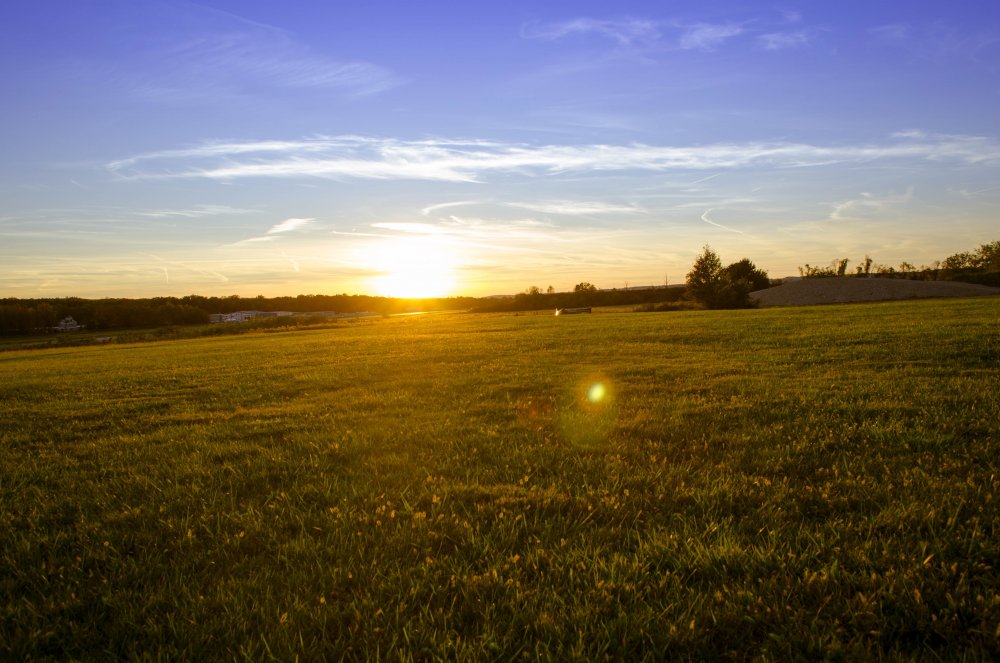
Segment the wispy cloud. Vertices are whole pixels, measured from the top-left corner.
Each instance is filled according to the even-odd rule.
[[[563,241],[558,239],[561,235],[553,232],[554,225],[530,218],[501,221],[485,218],[453,215],[444,220],[434,223],[406,222],[380,222],[371,225],[375,228],[396,234],[419,235],[431,235],[450,238],[461,242],[467,246],[492,246],[496,243],[511,246],[520,246],[519,241],[528,240],[541,242],[550,241]],[[385,235],[375,235],[381,237]]]
[[[466,206],[489,206],[522,209],[547,214],[574,216],[603,215],[610,214],[642,214],[647,213],[645,209],[635,204],[623,204],[598,201],[559,200],[523,201],[503,201],[471,200],[469,201],[458,201],[428,206],[421,210],[421,216],[431,216],[438,212]],[[375,224],[379,227],[389,227],[385,224]],[[446,218],[455,219],[458,217],[450,215]]]
[[[193,68],[187,74],[189,80],[212,84],[223,80],[226,84],[255,82],[290,88],[318,88],[339,89],[350,95],[361,96],[382,92],[397,85],[399,81],[387,68],[371,63],[333,60],[303,52],[288,43],[263,46],[254,41],[237,38],[224,45],[198,43],[187,45],[178,55]]]
[[[278,238],[273,235],[265,235],[263,236],[257,236],[241,240],[224,245],[228,247],[235,247],[271,242]]]
[[[145,98],[162,101],[195,100],[235,92],[252,92],[262,87],[334,90],[349,98],[381,92],[400,84],[399,78],[386,68],[371,62],[331,57],[298,39],[294,33],[232,14],[188,2],[156,16],[158,39],[139,44],[134,62],[115,62],[119,78],[130,83],[135,93]],[[151,19],[149,15],[137,12],[134,20],[140,24]]]
[[[264,235],[247,238],[228,245],[227,246],[232,247],[249,245],[275,241],[281,236],[291,233],[315,221],[315,218],[290,218],[274,225],[266,231]]]
[[[867,192],[861,193],[859,197],[835,204],[828,218],[833,221],[855,220],[868,217],[892,208],[907,204],[913,199],[914,189],[910,186],[905,193],[880,196]]]
[[[870,34],[878,40],[908,50],[916,58],[939,63],[944,63],[957,60],[986,61],[987,56],[991,56],[990,63],[995,61],[997,47],[1000,43],[1000,33],[990,29],[980,30],[961,29],[942,22],[938,22],[927,25],[914,25],[906,23],[889,24],[870,29]]]
[[[173,161],[187,159],[229,158],[247,155],[272,153],[293,155],[324,152],[336,147],[342,142],[335,139],[307,139],[296,141],[283,141],[269,140],[245,142],[209,141],[194,147],[149,152],[136,156],[109,162],[106,167],[113,173],[124,171],[142,162],[157,161]],[[349,145],[365,141],[362,137],[348,136],[343,138],[343,145]]]
[[[952,187],[948,189],[949,192],[962,197],[968,200],[974,200],[979,198],[986,194],[1000,190],[1000,185],[983,188],[972,189],[966,188],[956,188]]]
[[[685,50],[711,51],[722,45],[725,41],[743,33],[745,29],[742,24],[732,22],[720,23],[701,22],[689,23],[634,18],[614,20],[589,18],[585,17],[559,22],[524,24],[521,31],[522,37],[550,41],[562,40],[573,36],[592,35],[611,40],[621,47],[645,45],[661,43]]]
[[[288,262],[291,267],[293,272],[300,273],[301,269],[300,262],[294,258],[290,257],[284,250],[281,254],[284,259]]]
[[[778,51],[805,45],[809,43],[809,35],[804,31],[797,31],[795,32],[777,32],[762,34],[757,37],[757,41],[760,46],[766,50],[771,51]]]
[[[421,216],[429,216],[436,212],[446,209],[457,207],[482,204],[482,201],[469,200],[467,201],[457,201],[437,204],[428,206],[420,210]]]
[[[160,256],[153,254],[141,254],[151,259],[164,265],[163,270],[166,274],[168,267],[185,270],[199,276],[207,277],[214,281],[225,283],[229,281],[229,278],[215,270],[203,267],[196,261],[181,261],[166,259]],[[167,277],[169,279],[169,273]]]
[[[743,235],[743,232],[716,222],[710,219],[709,215],[714,209],[708,209],[700,216],[701,220],[710,225],[726,231]]]
[[[372,227],[411,234],[431,235],[445,233],[445,228],[438,225],[426,223],[404,222],[378,222],[371,225]]]
[[[267,232],[268,235],[281,234],[291,232],[315,221],[315,218],[289,218],[271,227]]]
[[[573,35],[593,34],[613,40],[622,45],[628,45],[638,41],[654,40],[660,36],[657,22],[639,19],[601,20],[589,18],[578,18],[572,20],[554,23],[529,23],[522,26],[521,33],[523,37],[531,39],[556,40]]]
[[[726,41],[743,33],[744,29],[742,25],[735,23],[712,24],[708,23],[699,23],[685,27],[679,41],[680,48],[689,50],[693,49],[705,51],[710,51],[714,50]]]
[[[208,143],[202,146],[137,155],[109,163],[108,170],[125,179],[193,179],[230,180],[242,178],[304,178],[411,180],[459,182],[483,182],[491,172],[526,176],[574,174],[600,174],[617,171],[651,171],[656,172],[758,168],[795,168],[894,160],[908,162],[950,161],[968,164],[1000,164],[1000,141],[993,137],[977,136],[905,134],[880,143],[828,145],[786,142],[721,143],[692,146],[625,144],[539,145],[490,141],[436,139],[417,141],[350,136],[274,142]]]
[[[255,210],[244,209],[221,205],[198,205],[187,208],[142,210],[133,213],[138,216],[153,218],[197,218],[226,215],[251,213]]]
[[[632,214],[645,212],[643,208],[633,205],[625,205],[594,201],[553,200],[555,201],[525,202],[509,202],[504,204],[509,207],[520,208],[547,214],[570,215],[588,215],[621,213]]]

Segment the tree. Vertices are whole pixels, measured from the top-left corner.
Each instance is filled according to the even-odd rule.
[[[686,276],[687,292],[693,299],[711,308],[717,297],[720,284],[720,279],[723,267],[718,255],[706,244],[702,253],[695,261],[690,272]]]
[[[574,292],[579,293],[592,293],[597,291],[597,287],[589,282],[582,282],[574,286]]]
[[[757,268],[750,260],[745,258],[724,268],[717,254],[705,245],[702,254],[696,260],[687,276],[687,295],[709,308],[715,309],[734,308],[746,308],[753,305],[749,296],[751,292],[769,287],[770,281],[766,272]]]
[[[955,271],[967,269],[971,269],[973,265],[973,257],[971,253],[967,252],[963,252],[949,256],[942,261],[941,265],[942,269],[949,271]]]
[[[991,243],[981,245],[975,252],[975,259],[976,267],[983,270],[988,271],[1000,272],[1000,241],[995,241]]]
[[[957,253],[946,258],[940,263],[940,275],[947,280],[960,280],[989,285],[1000,285],[1000,240],[986,244],[983,244],[973,251]]]
[[[726,267],[723,273],[731,284],[745,284],[748,293],[753,291],[762,290],[770,287],[770,280],[766,272],[758,268],[749,259],[745,258]]]
[[[1000,271],[1000,241],[981,245],[976,251],[959,253],[948,257],[942,262],[941,267],[947,270],[964,270]]]
[[[829,267],[812,266],[808,263],[798,268],[801,278],[819,278],[845,276],[847,267],[850,260],[846,259],[835,259],[831,262]],[[858,267],[858,273],[860,274],[861,267]]]

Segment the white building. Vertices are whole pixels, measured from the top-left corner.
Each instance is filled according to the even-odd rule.
[[[60,332],[77,331],[81,329],[81,325],[78,324],[72,316],[68,316],[61,320],[55,328],[55,330]]]
[[[230,313],[225,313],[209,314],[209,323],[240,322],[245,322],[258,317],[285,317],[294,315],[294,312],[285,311],[269,312],[248,310],[246,311],[238,311]]]

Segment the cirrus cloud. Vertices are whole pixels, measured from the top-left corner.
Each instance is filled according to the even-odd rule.
[[[600,174],[617,171],[643,171],[658,172],[761,168],[795,168],[881,161],[927,162],[944,161],[979,165],[1000,163],[1000,141],[989,136],[939,135],[908,132],[877,143],[826,145],[798,142],[752,142],[699,145],[600,144],[550,145],[450,139],[407,140],[349,136],[312,138],[297,141],[213,142],[193,147],[140,154],[108,163],[107,170],[122,178],[132,180],[169,179],[201,179],[225,181],[247,178],[306,178],[483,182],[493,174],[554,177],[565,174]]]
[[[267,232],[268,235],[287,233],[298,229],[314,221],[314,218],[289,218],[271,227]]]
[[[577,34],[596,34],[613,40],[622,45],[628,45],[636,41],[651,40],[659,37],[658,25],[656,21],[636,19],[610,20],[601,20],[589,18],[579,18],[557,23],[530,23],[522,26],[521,37],[551,41]]]

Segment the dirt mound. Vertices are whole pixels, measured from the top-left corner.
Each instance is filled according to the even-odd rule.
[[[753,292],[750,296],[762,306],[789,306],[925,298],[948,297],[963,297],[1000,295],[1000,288],[964,283],[936,281],[918,281],[899,279],[848,277],[834,278],[812,278],[793,281],[769,289]]]

